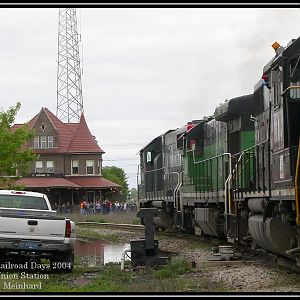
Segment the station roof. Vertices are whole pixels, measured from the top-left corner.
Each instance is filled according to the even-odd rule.
[[[22,178],[16,181],[15,184],[18,185],[23,185],[27,188],[47,188],[51,187],[52,188],[80,188],[80,186],[64,178],[60,178],[42,177],[31,177],[29,178]]]
[[[80,186],[81,187],[92,188],[96,188],[100,187],[105,188],[116,188],[121,186],[113,182],[102,177],[90,176],[80,176],[82,177],[76,176],[78,177],[68,177],[68,180]]]
[[[102,177],[98,176],[86,176],[78,177],[62,178],[46,177],[42,176],[40,177],[25,177],[20,179],[15,182],[16,185],[23,185],[27,188],[85,188],[93,188],[97,189],[112,188],[117,188],[121,186],[117,184]]]

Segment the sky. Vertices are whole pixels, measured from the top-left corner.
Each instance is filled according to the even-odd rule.
[[[233,8],[202,8],[95,8],[77,8],[78,29],[81,34],[80,52],[82,69],[82,82],[84,113],[89,129],[105,152],[103,156],[103,166],[117,166],[124,169],[127,175],[129,188],[136,188],[139,159],[139,151],[154,138],[171,129],[182,127],[189,121],[212,115],[218,105],[228,99],[252,93],[254,85],[261,78],[263,67],[275,54],[271,46],[276,41],[284,48],[291,39],[300,37],[300,8]],[[57,94],[58,20],[59,8],[8,8],[0,7],[0,96],[0,109],[6,110],[20,101],[22,106],[15,119],[15,123],[26,123],[45,106],[56,115]]]

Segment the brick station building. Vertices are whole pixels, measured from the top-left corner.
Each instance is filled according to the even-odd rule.
[[[83,114],[81,116],[79,123],[64,123],[57,118],[53,113],[46,108],[42,108],[39,113],[30,120],[27,124],[30,129],[34,129],[35,133],[35,137],[24,146],[32,148],[34,153],[38,154],[39,158],[30,165],[29,174],[16,181],[16,185],[24,185],[26,190],[36,191],[44,193],[49,197],[51,205],[57,204],[61,205],[68,202],[73,206],[78,206],[82,200],[93,202],[105,199],[105,192],[114,190],[117,191],[120,186],[115,183],[104,178],[101,173],[102,167],[102,155],[104,152],[100,147],[88,127]],[[13,124],[12,129],[13,130],[25,124]]]

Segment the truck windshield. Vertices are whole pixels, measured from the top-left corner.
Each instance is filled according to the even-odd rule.
[[[46,202],[44,198],[40,197],[25,196],[19,195],[0,195],[0,207],[5,208],[29,209],[48,210],[48,207]]]

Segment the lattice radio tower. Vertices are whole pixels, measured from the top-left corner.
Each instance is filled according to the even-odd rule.
[[[70,123],[71,122],[79,122],[83,109],[83,100],[82,91],[81,74],[79,50],[79,43],[80,39],[77,29],[76,8],[60,8],[59,11],[58,45],[58,57],[57,80],[57,108],[56,115],[61,121]]]

